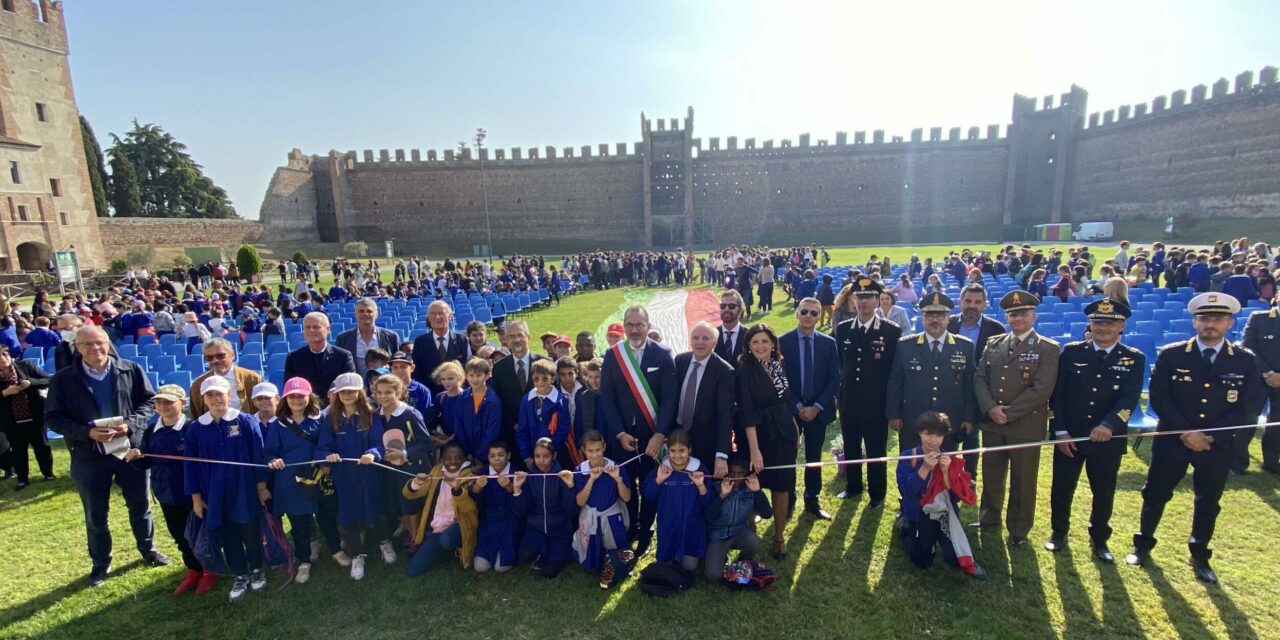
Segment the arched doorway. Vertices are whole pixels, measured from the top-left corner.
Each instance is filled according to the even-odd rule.
[[[44,271],[53,252],[47,244],[36,242],[23,242],[16,247],[20,271]]]

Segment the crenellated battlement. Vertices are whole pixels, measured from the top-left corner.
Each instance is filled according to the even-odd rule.
[[[0,10],[0,31],[9,39],[52,52],[66,55],[68,50],[62,2],[58,0],[6,0],[12,4],[12,10]]]
[[[614,144],[602,143],[595,145],[568,146],[560,148],[550,145],[543,147],[480,148],[478,157],[471,148],[434,150],[409,149],[407,155],[405,149],[348,151],[341,155],[347,169],[356,170],[370,168],[464,168],[474,165],[477,169],[482,161],[489,168],[542,165],[555,163],[608,162],[635,162],[643,156],[642,142],[628,143],[619,142]]]
[[[984,127],[974,126],[932,127],[927,130],[920,128],[912,129],[908,136],[887,135],[883,129],[872,130],[869,141],[867,131],[855,131],[851,140],[847,131],[837,131],[831,139],[824,138],[813,141],[810,133],[800,133],[794,142],[789,138],[776,141],[770,139],[758,142],[756,138],[744,138],[740,146],[738,136],[708,138],[704,147],[701,137],[693,140],[699,158],[746,157],[792,157],[903,150],[944,149],[996,143],[1005,145],[1008,135],[1008,125],[991,124]]]
[[[1157,96],[1149,102],[1127,105],[1088,114],[1085,131],[1092,132],[1137,123],[1244,100],[1260,95],[1280,96],[1280,71],[1274,65],[1260,69],[1256,83],[1253,71],[1247,70],[1236,75],[1233,83],[1223,76],[1210,85],[1199,84],[1188,90],[1178,89],[1165,96]]]

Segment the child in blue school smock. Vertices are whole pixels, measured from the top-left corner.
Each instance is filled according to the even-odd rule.
[[[226,562],[236,576],[230,594],[231,601],[240,600],[248,590],[260,591],[266,587],[259,509],[269,498],[265,468],[189,461],[184,466],[186,491],[192,498],[194,513],[204,520],[204,526],[217,530],[222,540]],[[207,410],[187,431],[184,444],[186,455],[193,458],[263,465],[263,443],[259,421],[253,415],[231,408],[229,403],[230,385],[226,378],[214,375],[207,378],[201,383],[200,392]]]
[[[470,461],[477,467],[482,466],[487,460],[487,445],[501,437],[501,405],[496,393],[487,387],[491,369],[489,361],[479,358],[472,358],[466,363],[465,374],[469,387],[461,392],[452,405],[444,423],[445,434],[453,436],[463,447]]]
[[[486,572],[491,569],[497,572],[506,572],[515,564],[517,543],[521,534],[519,523],[514,510],[514,481],[508,446],[501,440],[494,440],[488,447],[488,468],[471,483],[469,489],[472,498],[481,509],[477,534],[477,544],[473,565],[477,572]],[[497,476],[492,481],[486,475]]]
[[[149,469],[152,494],[160,506],[169,532],[180,550],[187,572],[173,592],[175,596],[195,590],[196,595],[205,595],[217,584],[218,576],[205,570],[194,553],[185,535],[186,526],[192,511],[192,500],[185,492],[184,461],[146,457],[153,454],[176,456],[185,456],[185,428],[191,426],[183,412],[187,400],[186,392],[180,385],[162,385],[155,394],[156,413],[148,424],[139,449],[131,449],[124,458],[142,469]]]
[[[575,498],[573,473],[561,467],[556,458],[556,449],[551,439],[543,437],[535,443],[530,473],[517,472],[514,480],[515,516],[524,520],[524,532],[518,547],[518,562],[528,563],[545,577],[555,577],[573,557],[572,536],[577,507]]]
[[[284,466],[315,461],[315,449],[322,429],[320,400],[313,392],[310,384],[305,378],[295,377],[288,380],[274,418],[266,426],[264,436],[264,456],[268,461],[268,467],[275,470],[272,486],[272,513],[282,519],[287,516],[290,524],[295,556],[300,560],[294,580],[300,584],[308,582],[312,563],[319,557],[319,542],[312,540],[318,506],[319,488],[316,483],[316,466]]]
[[[559,458],[572,432],[572,422],[566,395],[555,387],[556,373],[555,363],[548,359],[534,361],[530,368],[534,388],[520,400],[516,437],[519,454],[527,469],[533,467],[533,454],[534,444],[543,437],[550,438]]]
[[[607,552],[625,550],[628,545],[627,531],[630,525],[626,503],[631,500],[632,494],[626,472],[605,456],[605,438],[599,431],[592,430],[583,433],[581,446],[584,460],[578,467],[574,476],[575,501],[580,509],[577,529],[574,534],[573,547],[583,568],[593,572],[601,570]],[[607,585],[613,577],[601,575],[601,583]]]
[[[372,384],[378,409],[374,417],[384,435],[385,462],[407,473],[416,475],[430,469],[434,447],[422,417],[416,409],[402,400],[404,393],[404,383],[399,377],[389,373],[376,378]],[[391,520],[388,526],[393,528],[400,527],[406,532],[406,551],[413,553],[413,533],[417,528],[417,516],[422,510],[421,500],[406,500],[402,495],[404,480],[403,475],[393,472],[382,473],[386,493],[387,515]]]
[[[432,379],[443,389],[435,396],[432,404],[437,417],[436,424],[428,423],[428,427],[432,429],[433,437],[438,448],[454,438],[451,426],[446,434],[446,422],[455,419],[451,417],[464,389],[464,384],[466,377],[463,365],[456,361],[450,360],[437,366],[432,375]]]
[[[658,542],[656,560],[665,563],[678,564],[690,572],[696,570],[699,561],[706,553],[707,536],[703,511],[714,496],[705,484],[705,472],[699,459],[691,456],[691,444],[687,431],[675,428],[668,436],[667,443],[668,457],[651,472],[644,482],[643,491],[645,499],[657,501],[656,525]]]
[[[371,463],[382,460],[384,449],[381,427],[373,421],[373,410],[365,396],[363,380],[358,373],[351,372],[338,375],[330,391],[330,405],[326,410],[328,428],[321,428],[314,459],[329,462],[338,500],[338,523],[344,549],[333,556],[341,566],[350,566],[352,580],[362,580],[365,569],[364,539],[366,532],[371,539],[377,539],[385,563],[395,562],[395,552],[390,538],[392,531],[385,528],[385,503],[381,470]],[[356,465],[343,458],[359,460]]]

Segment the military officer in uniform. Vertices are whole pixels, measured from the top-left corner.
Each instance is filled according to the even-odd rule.
[[[1203,582],[1216,583],[1218,578],[1209,563],[1212,553],[1208,547],[1220,508],[1219,501],[1227,480],[1234,439],[1241,436],[1239,429],[1205,433],[1202,429],[1255,423],[1263,397],[1262,379],[1253,352],[1230,344],[1225,338],[1241,305],[1232,295],[1208,291],[1193,298],[1188,305],[1197,337],[1168,345],[1158,354],[1149,387],[1149,401],[1159,417],[1157,432],[1188,431],[1177,436],[1161,436],[1153,438],[1148,474],[1143,490],[1139,532],[1134,537],[1134,549],[1125,559],[1129,565],[1145,566],[1157,541],[1155,534],[1166,504],[1191,465],[1194,470],[1192,481],[1194,495],[1191,534],[1188,544],[1196,577]]]
[[[1280,422],[1280,295],[1276,296],[1272,310],[1253,312],[1245,325],[1242,346],[1254,352],[1264,385],[1264,392],[1270,400],[1267,422]],[[1264,427],[1261,445],[1262,453],[1262,468],[1270,473],[1280,475],[1280,426]],[[1236,465],[1239,470],[1247,467],[1247,448],[1253,437],[1252,430],[1246,430],[1237,437],[1236,452]]]
[[[889,372],[901,334],[899,326],[875,314],[883,287],[871,278],[862,277],[850,284],[855,300],[856,317],[838,324],[835,333],[841,364],[840,420],[846,458],[862,457],[864,453],[868,457],[881,457],[886,454],[888,427],[885,414],[887,386]],[[847,488],[837,496],[843,500],[861,494],[863,488],[862,467],[866,467],[869,508],[882,507],[887,491],[887,471],[884,462],[849,466],[846,471]]]
[[[1050,437],[1060,439],[1088,437],[1089,441],[1057,444],[1054,452],[1051,497],[1051,535],[1044,547],[1055,554],[1066,547],[1073,498],[1082,468],[1086,471],[1093,497],[1089,531],[1094,558],[1106,563],[1114,563],[1114,557],[1107,545],[1112,529],[1108,523],[1112,514],[1117,477],[1126,442],[1122,437],[1127,431],[1127,422],[1139,401],[1146,362],[1141,350],[1119,343],[1131,311],[1123,302],[1104,299],[1093,302],[1084,310],[1089,319],[1091,340],[1070,343],[1064,347],[1060,356],[1057,381],[1051,399]]]
[[[991,338],[983,352],[975,373],[975,393],[981,417],[980,427],[983,447],[988,447],[1037,442],[1044,438],[1048,424],[1048,401],[1053,391],[1058,372],[1059,348],[1057,343],[1036,333],[1034,327],[1039,299],[1028,291],[1016,290],[1006,294],[1000,302],[1010,329],[1009,333]],[[1038,446],[1016,450],[985,453],[982,466],[982,485],[979,521],[972,526],[992,529],[998,526],[1005,497],[1005,479],[1009,476],[1009,502],[1006,518],[1010,546],[1023,547],[1034,520],[1040,452]]]
[[[946,414],[962,428],[943,444],[945,450],[957,450],[965,435],[975,431],[977,422],[977,406],[974,394],[974,375],[975,367],[974,346],[970,340],[947,331],[950,311],[955,307],[953,301],[942,292],[933,292],[921,298],[918,305],[923,314],[924,331],[901,338],[896,351],[888,380],[886,413],[890,429],[898,433],[898,450],[905,451],[919,445],[919,435],[910,426],[924,411],[934,411]]]

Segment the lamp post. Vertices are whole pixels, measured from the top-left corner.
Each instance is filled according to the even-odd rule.
[[[490,268],[492,269],[493,251],[491,225],[487,193],[487,178],[484,163],[484,155],[482,154],[483,142],[487,134],[484,128],[477,128],[476,132],[473,139],[480,165],[482,181],[482,191],[486,225],[487,242],[489,257]]]

